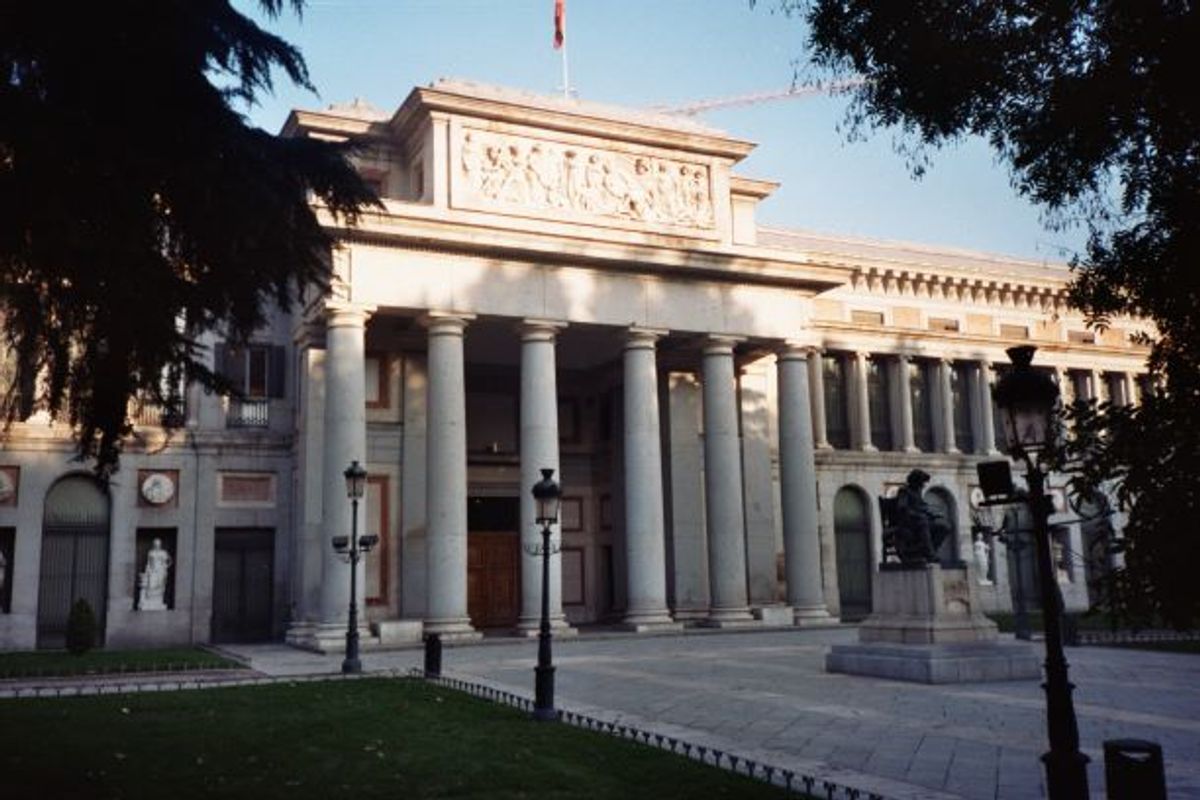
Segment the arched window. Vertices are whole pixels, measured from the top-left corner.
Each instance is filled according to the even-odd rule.
[[[927,491],[924,496],[929,508],[933,513],[946,521],[950,528],[950,534],[946,536],[938,550],[938,559],[944,565],[962,561],[958,541],[958,530],[955,498],[946,490],[941,488],[932,488]]]
[[[109,521],[109,497],[103,486],[89,475],[72,475],[57,481],[46,494],[44,509],[37,623],[37,644],[44,649],[65,647],[67,621],[72,605],[81,598],[88,602],[97,620],[98,640],[102,642],[108,593]]]
[[[854,620],[863,618],[871,612],[871,568],[869,508],[866,496],[862,491],[851,487],[844,487],[837,492],[834,503],[834,524],[836,559],[841,615],[843,620]]]

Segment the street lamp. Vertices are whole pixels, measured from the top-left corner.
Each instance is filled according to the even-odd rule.
[[[347,494],[352,503],[351,536],[332,536],[332,544],[335,551],[341,555],[346,556],[351,567],[349,611],[346,638],[345,657],[342,664],[342,673],[361,673],[362,667],[359,657],[359,642],[356,595],[357,589],[357,566],[360,559],[378,543],[378,535],[369,535],[357,536],[357,514],[359,501],[364,496],[367,472],[355,459],[344,472]]]
[[[535,704],[533,716],[536,720],[549,721],[558,719],[554,704],[554,668],[552,664],[551,635],[549,616],[549,558],[553,550],[551,542],[551,526],[557,523],[561,493],[559,485],[552,479],[553,469],[541,468],[542,479],[531,488],[536,504],[536,523],[542,525],[542,544],[529,552],[542,557],[541,611],[537,665],[535,669]]]
[[[1042,756],[1046,771],[1049,797],[1053,800],[1084,800],[1088,797],[1087,764],[1089,759],[1079,751],[1078,727],[1072,699],[1073,686],[1068,679],[1068,666],[1063,651],[1061,623],[1061,596],[1057,589],[1055,569],[1052,563],[1048,519],[1053,510],[1052,501],[1045,491],[1046,474],[1039,458],[1055,434],[1054,419],[1058,406],[1059,389],[1049,376],[1034,369],[1031,364],[1036,348],[1031,345],[1007,349],[1014,368],[997,382],[993,394],[1001,414],[1008,455],[1025,466],[1028,489],[1027,501],[1033,518],[1034,544],[1037,556],[1046,648],[1044,689],[1046,694],[1049,751]]]

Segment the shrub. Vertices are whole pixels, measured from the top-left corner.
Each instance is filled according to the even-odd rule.
[[[97,625],[94,612],[88,601],[80,597],[72,606],[68,619],[66,637],[66,646],[69,652],[80,655],[95,647],[97,631]]]

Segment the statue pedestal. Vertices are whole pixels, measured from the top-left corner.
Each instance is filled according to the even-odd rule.
[[[826,660],[826,671],[929,683],[945,683],[1039,678],[1041,672],[1034,649],[1029,644],[997,641],[997,627],[982,614],[975,584],[971,581],[966,566],[943,567],[937,564],[902,565],[885,563],[874,577],[872,592],[874,612],[859,627],[859,644],[833,646]]]

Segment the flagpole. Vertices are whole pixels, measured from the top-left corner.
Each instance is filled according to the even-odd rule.
[[[565,16],[562,23],[563,31],[563,37],[561,49],[562,65],[562,74],[564,98],[570,100],[570,91],[567,44]]]

